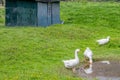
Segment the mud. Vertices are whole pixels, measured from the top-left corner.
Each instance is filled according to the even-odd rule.
[[[99,62],[95,62],[92,64],[92,68],[90,69],[89,70],[89,64],[86,68],[86,65],[81,66],[78,70],[77,68],[77,76],[85,78],[89,80],[95,79],[100,80],[120,80],[120,61],[110,61],[109,60],[110,64],[105,63],[101,63],[101,61],[97,61]],[[87,73],[86,71],[91,72],[91,73]],[[88,67],[88,70],[85,69],[87,69]],[[92,72],[91,71],[92,69]]]

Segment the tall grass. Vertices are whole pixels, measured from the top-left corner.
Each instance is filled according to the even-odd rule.
[[[69,70],[65,69],[63,64],[62,61],[64,59],[69,59],[74,58],[74,51],[76,48],[80,48],[80,52],[79,57],[81,63],[83,60],[83,53],[86,47],[91,47],[89,48],[93,50],[94,55],[93,57],[94,61],[101,60],[120,60],[120,35],[119,26],[120,20],[119,15],[120,10],[119,3],[87,3],[65,2],[61,2],[61,19],[65,21],[65,24],[60,24],[52,25],[48,27],[45,28],[41,27],[8,27],[4,26],[4,9],[0,9],[0,14],[3,18],[0,18],[0,50],[0,80],[83,80],[83,78],[79,77],[74,74]],[[98,45],[95,41],[98,39],[106,37],[106,36],[111,36],[110,42],[107,44],[103,46],[98,46]]]

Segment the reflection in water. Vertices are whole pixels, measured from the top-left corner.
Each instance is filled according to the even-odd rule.
[[[101,63],[111,64],[110,63],[109,61],[101,61]]]
[[[84,68],[85,73],[87,74],[91,74],[93,72],[92,65],[93,64],[87,64]]]

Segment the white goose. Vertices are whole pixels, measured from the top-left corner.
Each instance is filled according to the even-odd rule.
[[[93,62],[92,58],[93,54],[93,53],[90,49],[88,46],[84,52],[85,59],[86,58],[90,59],[89,60],[89,63],[92,64]]]
[[[99,45],[103,45],[109,42],[110,38],[110,36],[106,36],[108,37],[104,39],[101,39],[97,40],[97,41]]]
[[[75,65],[76,67],[79,63],[79,60],[78,53],[80,50],[81,49],[76,49],[75,52],[75,59],[65,60],[63,60],[64,66],[67,68],[72,68],[73,72],[75,72]]]

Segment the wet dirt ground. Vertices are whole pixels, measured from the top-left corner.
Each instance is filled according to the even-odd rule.
[[[77,76],[85,78],[89,80],[97,79],[98,80],[120,80],[120,61],[109,61],[110,63],[111,64],[103,63],[100,61],[96,61],[98,62],[94,62],[92,65],[92,69],[89,70],[92,70],[92,73],[86,73],[85,70],[85,65],[80,67],[81,68],[77,69]]]

